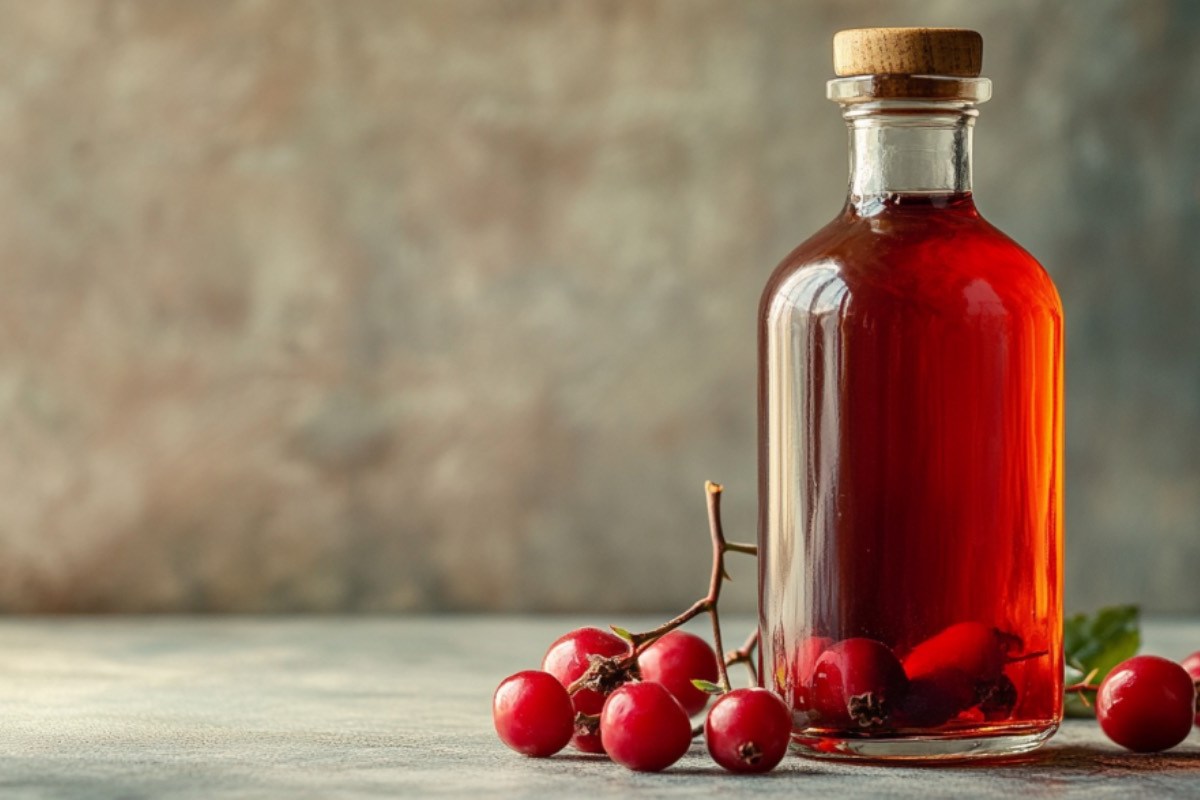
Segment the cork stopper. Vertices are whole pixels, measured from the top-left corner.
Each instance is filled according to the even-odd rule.
[[[982,63],[982,36],[973,30],[950,28],[866,28],[840,31],[834,37],[834,70],[838,77],[872,75],[921,75],[960,78],[975,78],[980,75]]]

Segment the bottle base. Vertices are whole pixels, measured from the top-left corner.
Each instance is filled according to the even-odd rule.
[[[941,763],[985,759],[1002,759],[1028,753],[1042,746],[1058,730],[1058,723],[1014,730],[1010,728],[998,733],[977,733],[968,735],[902,736],[891,738],[854,738],[831,735],[793,734],[792,749],[800,755],[813,758],[870,761],[891,761]]]

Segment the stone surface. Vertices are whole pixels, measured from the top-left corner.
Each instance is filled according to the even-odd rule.
[[[765,277],[786,252],[836,212],[845,188],[845,137],[835,108],[822,98],[836,29],[866,24],[955,24],[981,29],[996,99],[984,108],[977,137],[977,186],[983,211],[1048,264],[1067,304],[1068,605],[1083,608],[1125,599],[1159,610],[1200,611],[1200,358],[1199,184],[1200,5],[1162,0],[1063,3],[906,0],[894,3],[652,0],[407,0],[403,2],[0,0],[0,486],[0,610],[143,610],[631,609],[680,606],[694,596],[706,569],[702,481],[724,481],[730,533],[750,539],[755,516],[753,315]],[[730,599],[751,608],[752,582],[742,581]]]
[[[566,753],[549,760],[529,760],[504,749],[491,728],[490,696],[504,675],[536,666],[547,644],[569,628],[601,619],[442,616],[407,618],[111,618],[9,619],[0,622],[0,794],[13,800],[41,798],[292,798],[641,796],[822,798],[843,797],[1126,798],[1132,796],[1195,797],[1200,781],[1200,732],[1165,755],[1131,755],[1108,743],[1093,722],[1071,721],[1042,751],[1023,762],[988,766],[888,767],[826,763],[790,757],[768,777],[737,778],[720,772],[699,743],[676,767],[661,775],[635,775],[600,758]],[[1200,644],[1200,622],[1147,624],[1147,650],[1179,659]],[[725,621],[730,632],[748,627],[747,619]]]

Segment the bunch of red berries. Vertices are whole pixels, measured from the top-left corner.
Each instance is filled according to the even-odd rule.
[[[639,771],[661,771],[682,758],[694,738],[703,730],[709,752],[717,763],[731,771],[749,773],[770,771],[784,758],[792,730],[792,711],[778,695],[757,686],[758,677],[752,661],[759,637],[756,631],[742,647],[718,658],[722,650],[718,605],[722,583],[729,578],[724,563],[727,551],[756,555],[756,546],[725,541],[720,516],[721,486],[710,482],[705,485],[713,553],[709,592],[680,615],[649,632],[633,633],[614,627],[614,633],[587,627],[566,633],[548,648],[539,671],[523,671],[503,681],[493,699],[493,717],[498,735],[510,748],[532,756],[550,756],[570,743],[583,752],[604,753],[627,768]],[[716,651],[699,637],[678,628],[701,613],[710,615]],[[749,668],[754,688],[732,689],[726,668],[739,661]],[[691,718],[707,708],[710,694],[719,695],[701,728],[693,729]]]
[[[661,771],[679,760],[690,747],[694,732],[690,718],[706,709],[710,690],[720,691],[720,697],[710,710],[704,727],[708,749],[718,764],[734,772],[764,772],[776,766],[785,755],[791,731],[791,712],[779,697],[763,688],[716,690],[723,666],[708,643],[694,634],[678,630],[669,631],[641,650],[616,635],[594,628],[581,628],[563,635],[549,647],[540,670],[523,671],[506,679],[497,690],[493,702],[494,722],[501,739],[514,750],[533,756],[550,756],[569,744],[587,753],[604,753],[627,768],[639,771]]]

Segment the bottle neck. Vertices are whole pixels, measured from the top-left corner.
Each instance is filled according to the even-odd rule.
[[[903,101],[891,100],[846,106],[844,113],[849,130],[850,160],[849,204],[859,209],[897,195],[968,195],[972,190],[972,131],[977,112],[973,106],[961,103],[927,102],[915,105]]]

